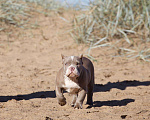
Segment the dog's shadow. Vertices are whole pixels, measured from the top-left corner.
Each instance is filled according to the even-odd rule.
[[[28,94],[21,95],[11,96],[0,96],[0,102],[6,102],[10,100],[14,99],[18,101],[21,100],[27,100],[37,98],[55,98],[56,97],[55,92],[56,91],[39,91],[41,92],[36,92]]]
[[[113,82],[115,83],[107,82],[109,83],[102,85],[104,84],[95,84],[94,87],[94,92],[104,92],[109,91],[114,88],[121,89],[119,90],[124,90],[128,87],[132,87],[143,86],[148,86],[150,85],[150,81],[146,81],[142,82],[135,80],[124,80],[126,81],[118,82]],[[114,106],[126,106],[127,104],[135,101],[135,99],[133,99],[127,98],[129,99],[118,100],[102,101],[94,101],[92,106],[88,106],[87,108],[96,107],[109,106],[113,107]]]
[[[109,91],[113,88],[118,88],[116,89],[124,90],[128,87],[132,87],[143,86],[149,86],[150,85],[150,81],[145,81],[141,82],[136,80],[124,80],[126,81],[118,82],[113,82],[115,83],[107,82],[109,83],[102,85],[104,84],[95,84],[94,87],[94,92],[104,92]]]
[[[130,80],[124,80],[126,81],[118,82],[113,82],[115,83],[108,82],[108,83],[103,85],[101,84],[95,84],[94,88],[94,92],[104,92],[109,91],[114,88],[121,89],[119,90],[124,90],[128,87],[146,86],[149,86],[150,85],[150,81],[146,81],[142,82],[136,80],[130,81],[132,80],[128,81]],[[39,91],[41,92],[36,92],[28,94],[19,95],[13,96],[0,96],[0,102],[6,102],[10,100],[14,99],[18,101],[21,100],[27,100],[37,98],[54,98],[56,97],[55,92],[55,91]],[[136,101],[133,99],[127,98],[129,99],[118,100],[102,101],[94,101],[94,102],[93,106],[89,106],[88,108],[93,107],[110,106],[125,106],[129,103]]]
[[[121,100],[117,100],[103,101],[95,101],[94,100],[93,105],[88,106],[87,109],[94,107],[98,107],[107,106],[112,106],[110,107],[117,106],[126,106],[127,104],[135,101],[134,99],[125,99]]]

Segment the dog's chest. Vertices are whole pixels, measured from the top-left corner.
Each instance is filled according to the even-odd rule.
[[[71,79],[65,76],[64,81],[65,82],[63,86],[69,93],[75,93],[79,91],[80,87],[79,85],[71,80],[69,80]]]

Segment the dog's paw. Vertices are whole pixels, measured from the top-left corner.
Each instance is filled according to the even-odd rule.
[[[77,101],[72,101],[70,105],[72,107],[76,106],[75,105],[75,102]]]
[[[74,104],[72,103],[69,105],[72,107],[74,107]]]
[[[74,108],[77,109],[82,109],[83,108],[81,103],[77,103],[79,102],[75,103]]]
[[[66,98],[64,97],[58,97],[58,101],[59,105],[64,106],[66,103]]]
[[[58,101],[59,105],[64,106],[66,103],[66,101],[59,101],[59,103]]]
[[[87,101],[87,103],[85,104],[92,105],[93,105],[93,101]]]

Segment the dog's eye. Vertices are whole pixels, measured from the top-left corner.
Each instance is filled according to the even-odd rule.
[[[67,66],[69,66],[71,64],[67,62],[67,63],[64,64]]]
[[[77,65],[79,65],[78,61],[76,64]]]

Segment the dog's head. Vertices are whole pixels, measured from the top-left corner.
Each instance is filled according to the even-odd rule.
[[[63,66],[64,72],[65,75],[70,78],[75,78],[79,77],[81,72],[81,68],[83,63],[82,64],[82,59],[83,55],[78,56],[80,57],[76,56],[67,56],[61,55],[62,57]]]

